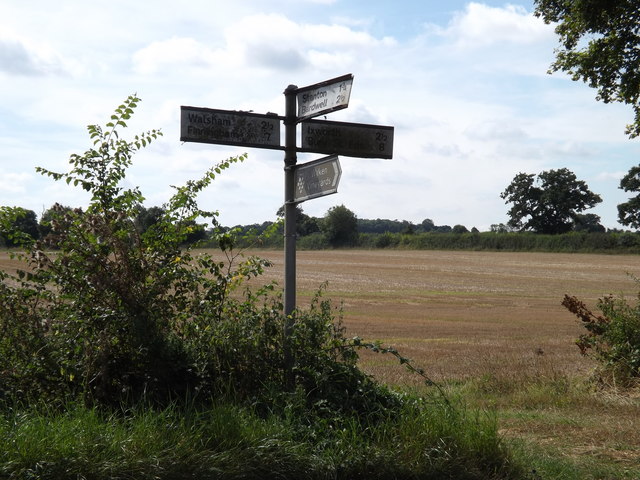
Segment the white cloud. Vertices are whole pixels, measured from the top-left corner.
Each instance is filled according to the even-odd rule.
[[[325,67],[338,68],[343,67],[356,60],[359,52],[379,46],[390,45],[394,42],[390,39],[378,40],[365,32],[357,31],[341,25],[305,24],[297,23],[280,14],[261,14],[244,18],[226,30],[227,47],[235,52],[242,52],[249,66],[256,65],[278,69],[290,70],[307,66],[311,68]]]
[[[553,28],[546,24],[540,19],[527,12],[524,7],[515,5],[507,5],[503,8],[497,7],[491,7],[481,3],[471,2],[466,7],[464,11],[455,15],[447,27],[439,31],[441,36],[455,39],[455,44],[461,48],[474,48],[508,44],[532,44],[548,38],[553,35]]]
[[[490,141],[503,141],[507,142],[516,141],[521,142],[528,139],[528,135],[521,125],[514,123],[512,119],[490,119],[490,120],[468,126],[465,133],[469,138],[483,142]]]
[[[333,69],[343,68],[356,60],[361,51],[381,46],[391,46],[394,42],[389,38],[378,40],[364,32],[356,31],[342,25],[313,25],[299,24],[280,14],[259,14],[242,18],[225,29],[223,44],[215,48],[193,38],[179,37],[156,41],[137,51],[133,56],[134,71],[147,75],[165,71],[171,72],[183,68],[191,69],[203,68],[221,71],[230,68],[262,68],[287,71],[318,67]]]
[[[192,38],[182,38],[174,37],[168,40],[156,41],[144,48],[139,50],[133,55],[134,71],[144,74],[154,74],[162,70],[179,68],[184,67],[207,68],[215,65],[216,61],[220,59],[219,55],[208,47]]]
[[[24,173],[4,173],[0,175],[0,191],[6,192],[11,194],[26,193],[28,184],[33,178],[32,174]]]
[[[614,181],[618,182],[629,172],[625,171],[612,171],[614,172],[602,171],[595,176],[598,181]]]
[[[81,70],[77,63],[65,58],[46,44],[39,43],[29,39],[5,34],[0,37],[0,71],[10,75],[39,76],[78,74]]]

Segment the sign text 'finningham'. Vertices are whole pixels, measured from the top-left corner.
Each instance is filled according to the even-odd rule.
[[[183,107],[181,109],[181,140],[193,142],[249,146],[255,146],[265,148],[280,148],[280,118],[276,115],[269,115],[255,114],[247,112],[219,110],[195,107]]]

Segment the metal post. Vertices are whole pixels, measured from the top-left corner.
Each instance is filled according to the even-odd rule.
[[[296,149],[296,96],[297,86],[290,84],[284,92],[286,101],[285,108],[285,155],[284,159],[285,179],[284,211],[285,215],[284,236],[285,243],[284,247],[285,257],[285,298],[284,311],[285,315],[291,315],[296,308],[296,206],[294,202],[294,168],[297,162]]]
[[[294,320],[293,313],[296,307],[296,204],[294,203],[295,185],[294,169],[297,161],[296,150],[296,96],[297,86],[289,85],[285,91],[285,155],[284,160],[285,180],[284,211],[285,215],[284,234],[284,259],[285,273],[284,296],[284,313],[286,317],[284,331],[284,354],[286,383],[291,390],[295,387],[295,379],[293,374],[294,358],[290,343],[291,332]]]

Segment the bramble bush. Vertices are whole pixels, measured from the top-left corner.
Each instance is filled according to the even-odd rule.
[[[634,304],[630,304],[624,297],[615,297],[610,295],[600,299],[597,305],[602,314],[595,314],[580,300],[573,296],[565,295],[562,305],[579,318],[587,331],[578,338],[576,343],[583,355],[591,355],[599,362],[600,366],[596,376],[601,383],[626,387],[637,385],[640,379],[640,293]],[[636,284],[640,283],[636,278]]]
[[[58,173],[38,167],[40,173],[88,191],[92,199],[85,210],[55,205],[50,211],[47,236],[37,239],[11,229],[12,222],[22,211],[5,207],[0,212],[1,233],[23,247],[19,255],[26,267],[13,274],[0,272],[0,395],[7,401],[28,401],[35,398],[62,404],[69,398],[80,398],[89,405],[134,405],[142,400],[161,407],[177,400],[231,395],[267,412],[296,395],[303,410],[367,413],[398,404],[397,396],[377,384],[358,369],[356,349],[366,346],[346,338],[336,309],[319,293],[307,311],[296,311],[290,340],[295,359],[293,369],[294,385],[288,384],[284,358],[284,329],[286,321],[279,292],[272,283],[251,290],[244,281],[260,275],[269,262],[234,251],[234,237],[218,227],[217,212],[200,210],[195,197],[224,170],[247,157],[243,155],[220,162],[198,179],[176,188],[157,222],[141,233],[134,221],[145,198],[137,188],[125,189],[122,184],[133,155],[163,134],[153,129],[126,141],[119,136],[141,99],[131,95],[115,112],[105,126],[92,125],[87,128],[93,145],[85,153],[70,155],[70,172]],[[198,220],[205,218],[217,232],[214,239],[220,251],[215,255],[184,244]]]

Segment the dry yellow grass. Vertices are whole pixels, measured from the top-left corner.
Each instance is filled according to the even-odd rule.
[[[573,342],[582,331],[577,319],[560,305],[565,293],[578,296],[594,307],[598,298],[608,294],[636,295],[636,286],[628,274],[640,274],[640,257],[581,254],[372,250],[339,250],[335,251],[299,251],[297,257],[298,304],[304,305],[322,282],[328,281],[327,296],[344,307],[344,321],[350,334],[369,339],[379,339],[394,345],[428,371],[434,379],[460,379],[487,374],[535,375],[552,363],[554,369],[570,375],[584,375],[593,365],[582,357]],[[388,359],[371,360],[364,365],[386,381],[404,383],[397,368],[386,369],[384,363],[395,363]],[[256,253],[273,261],[275,265],[267,273],[267,277],[283,283],[283,256],[281,252],[265,251]]]
[[[575,295],[594,306],[598,298],[608,294],[637,295],[636,286],[629,274],[640,274],[640,256],[612,255],[535,253],[377,250],[339,250],[335,251],[298,251],[297,256],[298,304],[305,305],[323,282],[328,281],[327,296],[344,308],[344,322],[350,334],[391,344],[426,370],[434,380],[475,378],[486,374],[503,377],[520,376],[534,377],[543,371],[583,377],[594,365],[580,355],[573,341],[583,331],[577,320],[560,303],[565,293]],[[386,382],[404,384],[416,379],[397,368],[394,359],[378,356],[364,355],[364,367]],[[256,251],[251,253],[271,260],[274,264],[259,281],[275,280],[283,284],[284,264],[282,251]],[[4,253],[0,257],[0,268],[11,271],[17,264]]]

